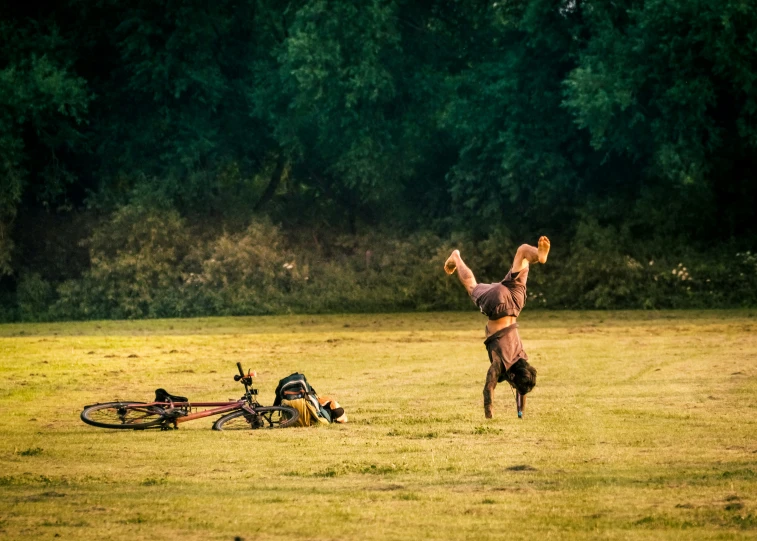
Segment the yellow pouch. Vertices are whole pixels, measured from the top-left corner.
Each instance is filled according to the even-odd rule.
[[[319,416],[315,407],[310,401],[305,398],[290,400],[282,400],[281,405],[291,407],[297,410],[299,414],[297,424],[304,427],[322,424],[328,424],[328,421]]]

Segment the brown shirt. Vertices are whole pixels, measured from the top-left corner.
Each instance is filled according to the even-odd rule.
[[[484,343],[487,349],[491,363],[498,362],[502,363],[505,370],[509,370],[512,365],[520,359],[528,359],[518,332],[518,324],[516,323],[496,332],[489,336]]]

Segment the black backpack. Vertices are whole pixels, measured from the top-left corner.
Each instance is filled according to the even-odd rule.
[[[275,397],[274,406],[280,406],[282,400],[295,400],[304,398],[310,401],[327,421],[331,423],[331,416],[327,408],[320,405],[316,391],[310,386],[304,374],[298,373],[294,373],[280,380],[275,392]]]

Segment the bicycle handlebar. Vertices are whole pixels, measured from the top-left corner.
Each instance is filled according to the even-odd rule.
[[[252,386],[252,378],[257,374],[251,372],[246,375],[244,373],[240,362],[236,362],[240,374],[234,376],[234,380],[237,382],[242,382],[246,390],[248,390],[248,386]]]

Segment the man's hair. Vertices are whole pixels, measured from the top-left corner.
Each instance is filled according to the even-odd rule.
[[[521,395],[524,395],[530,392],[536,384],[536,377],[537,373],[536,369],[523,359],[520,359],[512,365],[508,371],[512,384]]]

